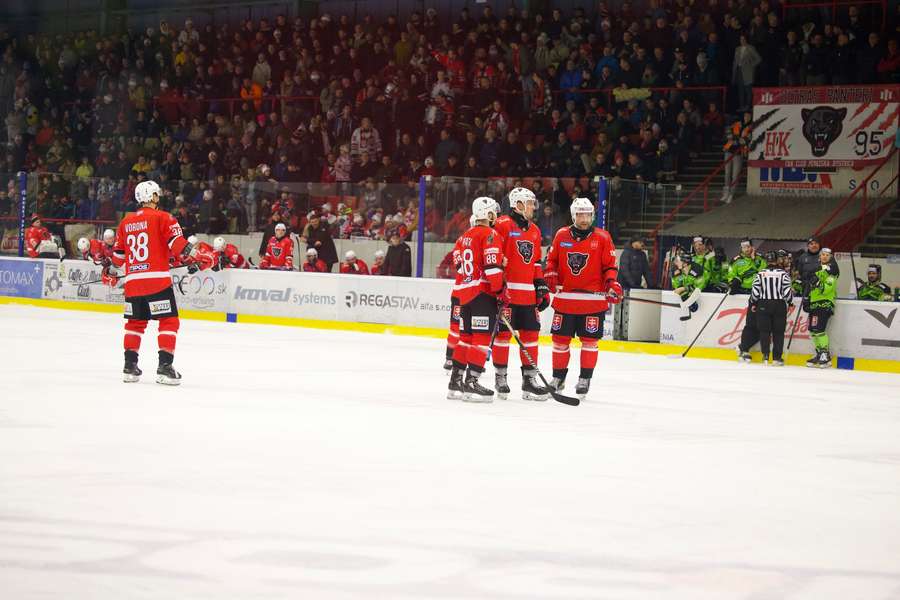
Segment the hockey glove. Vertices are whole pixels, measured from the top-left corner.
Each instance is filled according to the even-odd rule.
[[[807,297],[802,299],[801,308],[803,312],[809,313],[810,311],[810,299]]]
[[[544,279],[535,279],[534,283],[537,301],[537,307],[539,311],[544,311],[550,304],[550,289]]]
[[[741,280],[736,277],[730,281],[731,294],[738,294],[742,293],[743,289],[741,285]]]
[[[696,312],[699,308],[699,303],[697,302],[695,302],[689,306],[689,310],[691,313]]]
[[[558,286],[558,278],[556,272],[545,272],[544,275],[544,280],[549,289],[550,293],[556,293]]]
[[[607,287],[606,296],[609,303],[614,304],[619,304],[621,301],[624,294],[621,286],[618,281],[611,279],[607,281]]]
[[[193,274],[200,270],[200,267],[195,263],[188,263],[186,266],[187,270],[189,274]]]

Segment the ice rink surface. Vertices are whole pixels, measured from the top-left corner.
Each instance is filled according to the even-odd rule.
[[[602,353],[590,397],[579,407],[511,400],[484,405],[445,400],[442,340],[183,320],[175,364],[185,377],[181,388],[157,386],[155,324],[144,337],[141,384],[123,384],[120,316],[0,305],[0,597],[5,600],[252,599],[492,599],[879,600],[900,598],[900,378],[896,375],[739,365],[726,362]],[[549,374],[549,347],[542,347],[541,364]]]

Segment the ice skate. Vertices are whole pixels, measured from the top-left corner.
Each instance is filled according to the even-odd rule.
[[[498,399],[503,400],[508,399],[510,389],[507,378],[507,367],[495,367],[495,388]]]
[[[156,382],[160,384],[174,386],[180,385],[182,376],[173,368],[172,363],[174,358],[172,354],[164,351],[159,351],[159,365],[157,371],[157,375]]]
[[[138,356],[136,352],[130,350],[125,352],[125,362],[123,372],[123,381],[127,383],[138,382],[142,372],[137,366]]]
[[[550,383],[550,387],[555,391],[559,392],[563,390],[565,386],[565,376],[561,377],[554,376]]]
[[[806,362],[806,367],[817,367],[819,363],[820,357],[822,353],[818,350],[816,350],[816,354],[810,358]]]
[[[819,368],[832,368],[832,358],[829,351],[825,350],[820,353],[818,362],[815,366]]]
[[[462,400],[468,402],[485,402],[483,403],[493,402],[494,391],[483,386],[478,383],[478,373],[468,372],[463,385],[463,392]]]
[[[743,351],[739,349],[738,351],[738,355],[739,361],[746,363],[751,363],[752,361],[752,357],[750,353],[748,352]]]
[[[446,399],[452,400],[461,399],[463,395],[463,374],[461,370],[455,367],[451,367],[450,378]]]
[[[537,372],[533,369],[522,367],[522,399],[528,401],[545,401],[549,398],[550,390],[541,385],[537,381]]]
[[[579,378],[579,379],[576,385],[575,394],[580,400],[584,400],[589,390],[590,386],[591,378]]]
[[[781,367],[783,367],[785,363],[782,359],[773,359],[770,364],[770,366]]]

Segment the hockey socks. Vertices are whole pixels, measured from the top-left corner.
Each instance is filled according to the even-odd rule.
[[[524,346],[520,348],[520,358],[522,366],[528,366],[531,364],[538,365],[538,345],[539,331],[519,331],[519,338]],[[532,360],[529,362],[526,352],[529,354]]]
[[[813,332],[812,335],[815,347],[817,351],[827,351],[829,346],[829,338],[826,332],[817,333]]]
[[[165,317],[159,320],[158,346],[159,350],[174,354],[176,343],[177,333],[179,329],[180,322],[178,317]]]
[[[511,337],[511,333],[507,330],[498,332],[492,347],[492,360],[495,368],[508,367],[509,352],[509,348]]]
[[[485,333],[476,333],[471,335],[471,342],[467,348],[466,359],[470,371],[483,372],[487,357],[488,352],[490,348],[490,335]]]
[[[598,353],[597,340],[593,339],[581,339],[582,346],[580,356],[581,378],[590,378],[597,363],[598,357]]]
[[[124,349],[127,351],[131,351],[138,352],[140,348],[142,336],[147,327],[148,321],[144,320],[138,320],[130,319],[125,322]]]
[[[569,347],[571,342],[571,338],[566,336],[552,335],[553,347],[552,366],[553,364],[554,377],[556,377],[558,372],[563,372],[567,371],[570,357],[570,351]]]

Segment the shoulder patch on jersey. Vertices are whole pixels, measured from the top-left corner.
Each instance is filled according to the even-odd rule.
[[[567,256],[567,263],[572,274],[578,276],[588,263],[588,254],[579,252],[570,252]]]
[[[561,242],[560,245],[562,247],[570,248],[574,246],[575,245],[571,242]]]
[[[517,249],[525,264],[530,264],[534,255],[534,246],[532,242],[527,240],[516,240]]]

